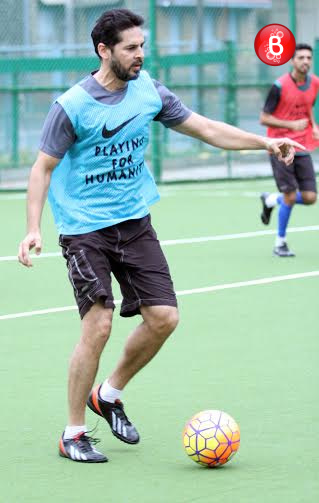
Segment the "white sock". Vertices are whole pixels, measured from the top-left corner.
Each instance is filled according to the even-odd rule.
[[[122,390],[117,389],[112,387],[109,383],[108,380],[105,380],[100,388],[99,393],[100,397],[105,401],[113,403],[118,399],[120,400],[121,398]]]
[[[276,206],[277,202],[277,199],[279,195],[278,193],[272,193],[268,195],[265,200],[265,203],[268,208],[272,208]]]
[[[275,246],[277,246],[275,247],[281,246],[286,242],[286,238],[284,237],[276,236]]]
[[[65,429],[64,436],[63,438],[67,440],[67,439],[71,439],[77,435],[82,432],[86,432],[88,431],[86,425],[78,426],[71,426],[67,425]]]

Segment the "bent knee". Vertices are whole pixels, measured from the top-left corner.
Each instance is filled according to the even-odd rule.
[[[304,204],[308,205],[312,205],[313,204],[317,201],[317,194],[314,192],[305,192],[307,193],[302,193],[302,196]]]
[[[165,327],[168,332],[171,333],[175,330],[179,322],[179,314],[177,308],[173,308],[167,316],[165,320]]]
[[[113,311],[110,309],[105,309],[100,306],[94,305],[83,319],[83,338],[93,344],[98,343],[105,343],[108,339],[111,333],[112,325]]]
[[[294,192],[290,192],[292,193],[285,193],[284,196],[284,203],[289,206],[293,206],[295,204],[296,200],[296,193]]]
[[[178,324],[179,320],[179,314],[177,308],[168,306],[161,306],[160,310],[153,316],[149,318],[146,322],[149,326],[152,331],[160,336],[167,337],[174,331]]]
[[[97,335],[98,336],[102,338],[108,338],[111,332],[112,324],[112,320],[113,319],[108,316],[101,316],[101,317],[97,322],[95,326],[95,331]]]

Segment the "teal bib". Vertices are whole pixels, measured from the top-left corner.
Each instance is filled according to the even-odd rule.
[[[143,70],[138,79],[129,81],[125,98],[117,105],[106,105],[93,99],[78,83],[57,99],[66,112],[74,128],[76,140],[52,173],[48,197],[59,233],[68,235],[85,233],[113,225],[125,220],[141,218],[149,213],[149,206],[159,200],[159,196],[154,179],[144,160],[144,155],[149,139],[149,124],[162,108],[162,101],[149,75]]]

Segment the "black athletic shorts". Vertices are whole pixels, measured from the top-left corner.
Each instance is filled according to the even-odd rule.
[[[94,303],[102,302],[105,307],[115,309],[111,283],[111,272],[115,276],[120,286],[123,299],[120,313],[124,318],[140,314],[140,305],[151,306],[160,305],[177,306],[176,297],[167,262],[151,223],[150,214],[142,218],[130,220],[89,233],[77,235],[60,235],[59,243],[62,248],[62,252],[67,262],[68,272],[81,318],[86,314]]]
[[[270,157],[273,173],[278,188],[280,192],[285,193],[293,192],[298,189],[301,191],[306,191],[317,192],[316,179],[311,156],[309,155],[300,155],[295,156],[293,163],[287,167],[284,162],[278,160],[275,155],[271,154]]]

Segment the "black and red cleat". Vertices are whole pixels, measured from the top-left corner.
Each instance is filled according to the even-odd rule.
[[[102,400],[99,394],[99,390],[102,385],[97,385],[92,389],[87,402],[88,407],[94,412],[105,419],[108,423],[113,434],[122,441],[129,444],[137,444],[140,439],[139,435],[134,425],[129,420],[124,411],[123,403],[119,400],[117,400],[113,403]]]
[[[98,463],[107,462],[108,458],[93,447],[99,440],[88,436],[85,432],[83,432],[70,439],[64,439],[64,432],[59,442],[59,455],[66,458],[79,462],[94,463]]]

